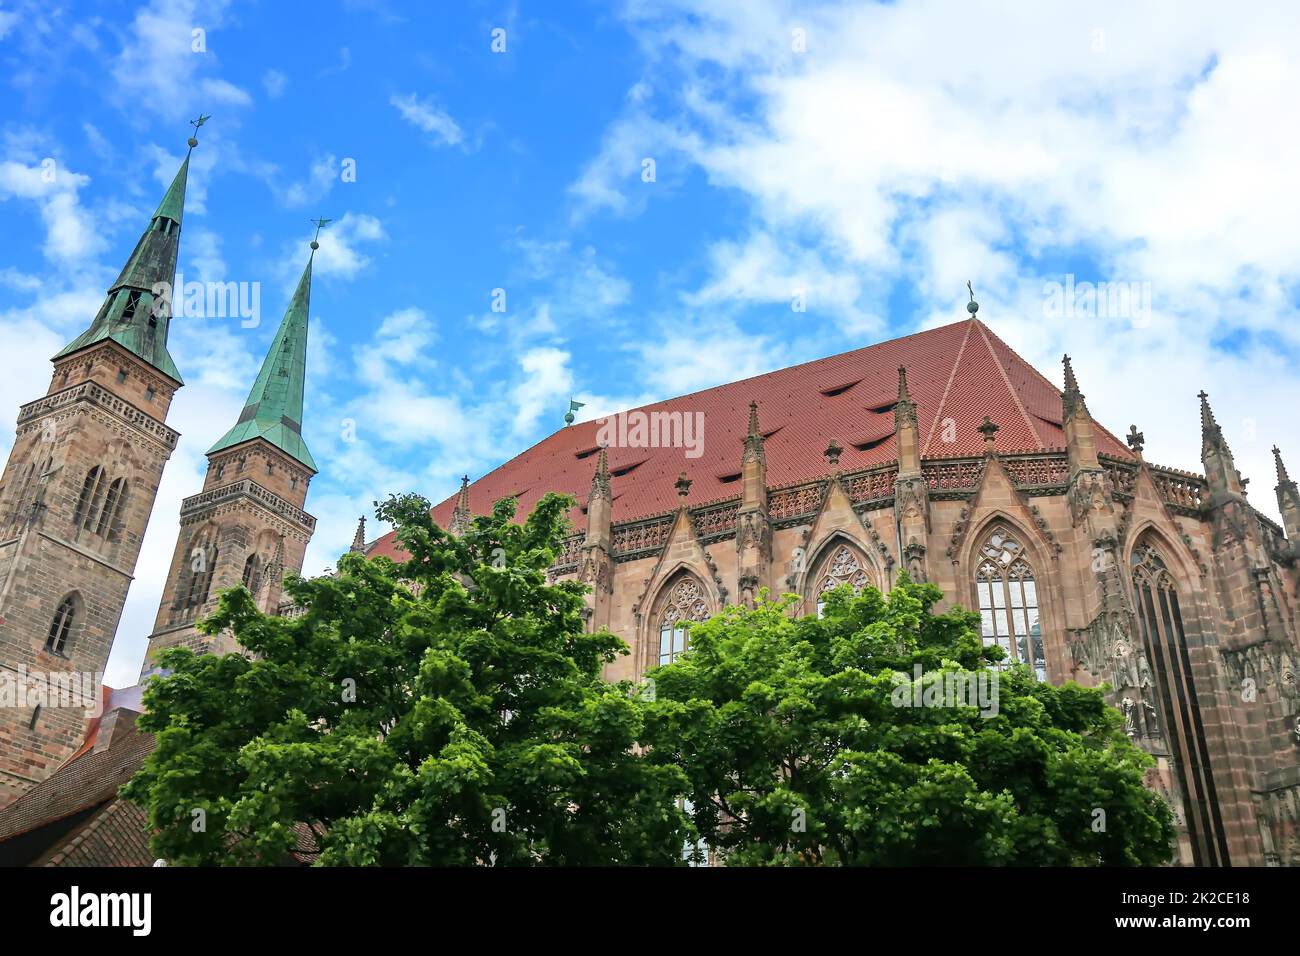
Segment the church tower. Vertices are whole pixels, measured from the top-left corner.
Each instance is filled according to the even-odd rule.
[[[51,774],[81,743],[88,714],[83,695],[48,694],[50,687],[93,687],[95,701],[164,468],[180,436],[165,424],[169,404],[183,381],[167,348],[172,283],[175,275],[189,161],[189,153],[89,327],[52,358],[53,373],[46,395],[20,407],[15,440],[0,483],[0,686],[24,691],[0,710],[0,806]]]
[[[232,636],[200,634],[194,623],[214,609],[221,591],[243,583],[264,613],[275,614],[280,610],[284,574],[299,573],[316,519],[302,510],[311,478],[318,470],[301,434],[312,266],[310,257],[236,424],[207,451],[209,464],[202,491],[182,501],[179,536],[142,671],[142,679],[154,671],[157,654],[170,647],[185,646],[199,652],[226,653],[239,649]],[[311,242],[312,254],[320,244]]]

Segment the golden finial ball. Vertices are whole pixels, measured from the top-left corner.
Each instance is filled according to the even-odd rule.
[[[196,147],[198,144],[198,140],[194,137],[190,137],[187,142],[189,147],[192,148]]]

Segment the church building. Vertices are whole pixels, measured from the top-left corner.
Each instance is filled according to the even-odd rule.
[[[980,319],[973,296],[963,321],[621,413],[618,419],[566,426],[434,507],[434,518],[454,532],[506,496],[518,498],[521,519],[546,491],[573,494],[572,526],[551,577],[588,583],[586,626],[622,636],[632,652],[608,668],[608,679],[636,678],[690,650],[690,626],[727,606],[793,592],[804,614],[819,613],[821,594],[836,586],[891,588],[902,573],[942,588],[945,602],[979,610],[983,639],[1044,681],[1104,685],[1132,740],[1155,759],[1147,781],[1173,808],[1178,837],[1172,862],[1181,865],[1300,865],[1300,495],[1275,447],[1280,527],[1255,509],[1204,391],[1199,396],[1203,474],[1146,462],[1136,425],[1122,440],[1093,419],[1067,356],[1063,391],[1023,360]],[[15,440],[0,482],[0,680],[11,687],[38,674],[68,684],[103,674],[166,462],[181,438],[165,421],[182,376],[167,349],[171,303],[158,292],[175,281],[189,154],[89,327],[55,356],[47,393],[20,407]],[[316,520],[303,509],[317,466],[302,437],[311,255],[237,421],[209,447],[205,481],[181,506],[177,538],[141,679],[155,672],[158,652],[177,645],[215,654],[239,650],[229,635],[202,635],[195,626],[226,589],[243,583],[266,614],[294,614],[283,594],[284,575],[299,572]],[[133,730],[140,692],[95,689],[101,712],[46,704],[0,707],[0,864],[148,864],[143,814],[115,795],[152,748],[152,739]],[[403,559],[391,533],[365,548],[363,519],[353,549]]]
[[[1108,686],[1131,739],[1156,760],[1147,780],[1171,804],[1179,834],[1173,862],[1185,865],[1300,865],[1300,688],[1297,684],[1297,615],[1300,611],[1300,496],[1277,451],[1277,495],[1285,529],[1254,510],[1204,391],[1199,395],[1203,476],[1146,462],[1136,426],[1123,441],[1092,419],[1068,356],[1064,361],[1064,392],[1029,365],[980,320],[972,297],[965,321],[658,403],[605,420],[565,427],[434,507],[434,518],[454,531],[507,495],[518,498],[521,517],[548,491],[571,493],[573,533],[552,572],[588,583],[587,626],[621,635],[632,651],[607,670],[609,679],[635,678],[689,650],[689,622],[704,620],[729,603],[753,604],[762,592],[799,595],[802,613],[818,613],[820,594],[837,585],[889,589],[902,573],[940,586],[946,602],[980,610],[983,638],[1046,681]],[[391,533],[372,544],[368,554],[403,558]]]

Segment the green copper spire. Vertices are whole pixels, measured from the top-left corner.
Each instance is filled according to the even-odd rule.
[[[104,340],[111,339],[174,380],[181,382],[181,376],[167,349],[167,336],[172,304],[175,300],[172,288],[174,282],[190,155],[199,142],[191,135],[186,156],[157,210],[89,328],[53,357],[57,359]],[[201,116],[191,124],[200,128],[209,117]]]
[[[301,435],[306,367],[306,354],[312,263],[311,256],[308,262],[236,425],[208,450],[209,454],[261,437],[316,473],[317,467]],[[312,240],[313,256],[318,243]]]

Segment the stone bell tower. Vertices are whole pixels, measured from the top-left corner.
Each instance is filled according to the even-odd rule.
[[[244,584],[264,613],[275,614],[280,609],[284,574],[301,572],[305,551],[315,527],[315,518],[303,510],[309,482],[318,470],[301,434],[306,368],[306,353],[312,270],[310,257],[237,423],[207,451],[209,465],[202,491],[182,501],[179,534],[141,678],[155,671],[158,653],[173,646],[186,646],[198,652],[227,653],[239,649],[232,636],[200,634],[195,622],[215,608],[221,591]],[[311,241],[313,255],[319,242]]]
[[[82,741],[88,712],[82,695],[48,694],[50,687],[92,687],[95,701],[164,468],[180,436],[164,423],[171,400],[183,381],[167,349],[172,284],[176,267],[189,161],[189,153],[89,327],[52,358],[53,373],[46,395],[19,408],[16,437],[0,483],[0,699],[20,690],[0,708],[0,806],[53,772]]]

